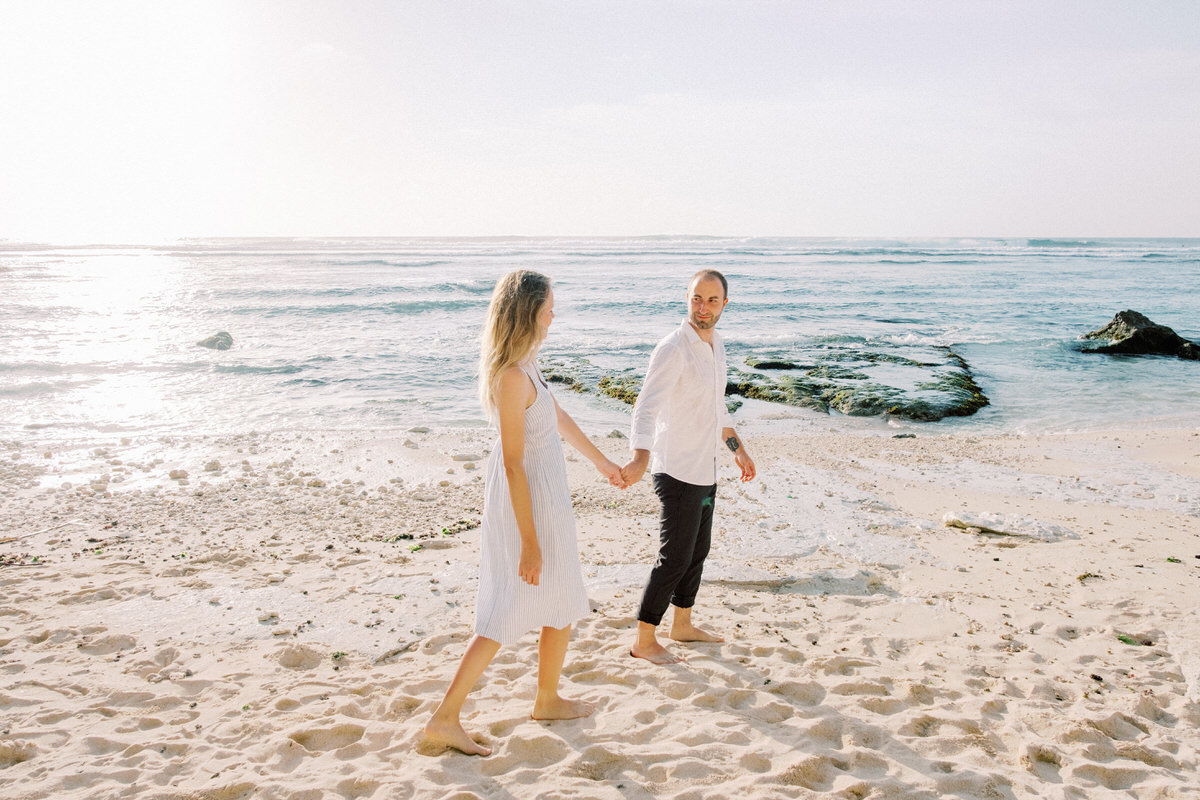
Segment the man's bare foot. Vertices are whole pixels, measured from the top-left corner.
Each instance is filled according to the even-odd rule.
[[[467,734],[460,724],[456,722],[444,722],[431,719],[424,729],[424,736],[418,748],[421,752],[432,754],[441,752],[448,748],[456,749],[468,755],[475,755],[486,756],[491,754],[491,748],[479,744]]]
[[[560,720],[580,718],[590,716],[596,709],[592,703],[581,700],[572,700],[558,696],[546,699],[536,698],[531,718],[537,720]]]
[[[673,625],[668,637],[676,641],[685,642],[700,642],[721,643],[725,641],[723,637],[708,632],[692,625],[681,626],[677,625]]]
[[[629,650],[631,656],[644,659],[656,665],[666,665],[684,662],[685,659],[673,653],[656,642],[648,646],[636,645]]]

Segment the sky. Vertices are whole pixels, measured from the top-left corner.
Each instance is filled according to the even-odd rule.
[[[726,2],[365,0],[108,1],[0,0],[0,240],[60,242],[138,242],[197,236],[721,235],[911,237],[998,236],[1200,236],[1200,3],[1193,0],[944,2],[730,0]]]

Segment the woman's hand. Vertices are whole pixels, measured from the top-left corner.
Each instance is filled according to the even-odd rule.
[[[539,546],[535,543],[531,545],[522,544],[518,568],[518,573],[521,580],[533,586],[538,586],[542,564],[542,555]]]
[[[609,459],[603,459],[595,464],[600,473],[606,477],[611,485],[621,489],[627,488],[628,484],[625,482],[621,468]]]

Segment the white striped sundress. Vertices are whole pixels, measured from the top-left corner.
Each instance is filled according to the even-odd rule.
[[[508,646],[530,630],[543,627],[562,628],[590,613],[579,559],[575,525],[554,401],[539,373],[522,367],[535,386],[536,400],[525,412],[525,442],[523,463],[530,489],[534,522],[543,562],[538,586],[528,585],[519,576],[520,536],[510,498],[501,444],[498,439],[489,457],[485,481],[485,497],[481,533],[481,566],[474,633]]]

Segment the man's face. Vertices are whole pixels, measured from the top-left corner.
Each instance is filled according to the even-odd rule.
[[[713,328],[719,319],[728,300],[725,295],[721,282],[715,278],[698,277],[692,283],[688,291],[689,321],[699,330],[705,330]]]

